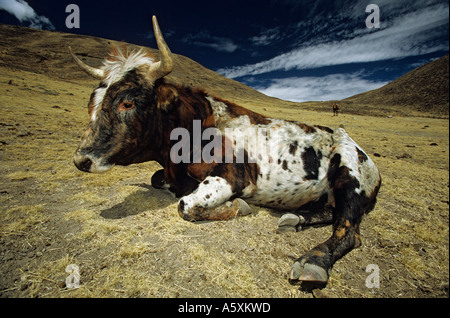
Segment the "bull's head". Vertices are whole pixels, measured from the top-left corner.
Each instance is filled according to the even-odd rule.
[[[157,115],[158,101],[156,95],[155,82],[171,72],[173,67],[173,63],[171,53],[162,36],[156,17],[153,15],[153,28],[160,54],[160,61],[155,62],[154,57],[143,50],[132,52],[116,48],[112,50],[109,57],[99,69],[86,65],[75,56],[69,46],[70,53],[77,64],[86,72],[96,78],[100,79],[100,85],[92,93],[88,107],[91,119],[88,127],[74,156],[74,163],[78,169],[88,172],[101,172],[109,170],[114,164],[123,165],[151,160],[157,160],[154,156],[154,147],[148,144],[152,140],[151,135],[154,129],[150,121]]]

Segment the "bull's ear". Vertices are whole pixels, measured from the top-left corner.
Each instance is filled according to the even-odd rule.
[[[176,88],[174,86],[170,85],[160,85],[155,88],[157,106],[158,108],[163,110],[168,111],[176,104],[179,98],[178,92]]]

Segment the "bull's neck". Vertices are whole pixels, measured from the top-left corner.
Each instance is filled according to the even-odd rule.
[[[158,109],[154,120],[153,127],[150,126],[152,131],[151,141],[149,146],[152,150],[152,159],[158,162],[166,168],[171,165],[170,152],[173,145],[179,142],[179,138],[171,138],[171,134],[175,129],[182,130],[189,134],[190,141],[195,133],[202,133],[205,129],[215,125],[215,119],[213,110],[205,92],[200,90],[193,90],[189,88],[181,87],[176,87],[176,91],[177,95],[168,107],[164,109]]]
[[[178,128],[184,129],[188,133],[191,144],[195,134],[202,134],[204,130],[211,127],[215,127],[217,123],[222,122],[243,116],[247,116],[252,124],[267,124],[270,120],[262,115],[251,111],[245,108],[225,100],[208,95],[206,92],[183,87],[176,87],[176,96],[169,106],[164,109],[158,109],[156,125],[152,130],[154,131],[151,146],[154,152],[152,158],[164,166],[170,165],[170,152],[173,145],[179,142],[179,139],[171,140],[171,133]],[[163,84],[159,90],[160,92],[167,91],[169,86],[172,91],[175,87],[168,84]]]

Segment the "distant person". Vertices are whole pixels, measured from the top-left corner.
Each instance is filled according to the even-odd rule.
[[[340,109],[340,105],[339,105],[335,103],[334,103],[332,107],[333,111],[333,116],[338,116],[339,111]]]

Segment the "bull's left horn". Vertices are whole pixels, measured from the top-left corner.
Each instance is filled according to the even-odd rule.
[[[105,78],[105,74],[104,70],[95,68],[88,65],[82,62],[72,51],[71,47],[69,45],[68,48],[73,59],[78,65],[78,66],[88,74],[98,79],[103,79]]]
[[[153,16],[152,19],[154,32],[160,54],[160,61],[155,63],[150,66],[149,73],[150,77],[154,80],[159,79],[167,75],[172,72],[173,66],[173,61],[171,52],[164,39],[161,33],[156,16]]]

